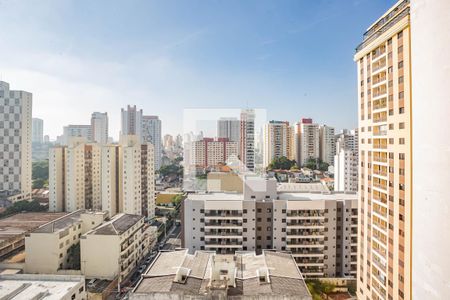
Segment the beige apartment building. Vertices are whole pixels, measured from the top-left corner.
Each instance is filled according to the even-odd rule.
[[[126,277],[137,264],[149,251],[154,245],[157,239],[156,228],[144,223],[144,216],[125,214],[116,214],[112,219],[89,231],[81,236],[80,244],[81,254],[81,273],[88,278],[92,278],[112,280],[117,277],[121,280]]]
[[[294,138],[294,128],[286,121],[271,121],[264,126],[263,136],[263,155],[264,153],[263,161],[263,165],[265,168],[269,166],[273,159],[283,157],[285,157],[291,160],[295,160],[296,158]]]
[[[309,118],[303,118],[300,122],[296,123],[295,130],[295,141],[297,149],[296,151],[297,155],[297,162],[299,166],[303,166],[309,159],[315,159],[320,158],[320,129],[318,124],[313,122],[313,120]]]
[[[26,273],[55,274],[60,270],[68,268],[71,258],[71,248],[79,243],[82,235],[97,226],[104,222],[107,217],[107,212],[95,212],[83,210],[78,210],[41,226],[25,236],[25,249],[26,253],[24,270]]]
[[[182,220],[185,229],[182,233],[182,245],[191,251],[202,250],[214,251],[221,254],[231,254],[237,251],[255,251],[259,253],[265,249],[273,249],[279,251],[290,251],[305,277],[315,277],[356,276],[357,246],[357,195],[352,193],[279,192],[275,179],[253,178],[245,178],[244,193],[203,193],[189,194],[182,207]]]
[[[150,143],[141,144],[136,136],[122,136],[119,144],[112,144],[102,145],[95,143],[88,143],[82,138],[71,138],[68,146],[58,146],[50,149],[49,164],[49,211],[64,211],[71,212],[81,209],[108,210],[110,217],[120,212],[142,215],[153,217],[155,212],[155,203],[154,162],[153,147]]]
[[[411,173],[411,62],[410,7],[409,0],[404,0],[398,2],[374,23],[368,29],[364,35],[362,43],[357,47],[354,59],[357,64],[358,75],[359,121],[359,157],[360,161],[359,174],[359,233],[357,291],[359,299],[411,299],[411,199]]]

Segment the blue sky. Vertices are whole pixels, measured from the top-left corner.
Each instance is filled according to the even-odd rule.
[[[396,2],[382,0],[252,1],[88,1],[40,0],[20,1],[0,0],[0,19],[3,25],[0,40],[0,79],[10,83],[12,88],[33,92],[33,116],[45,119],[45,131],[53,138],[62,133],[62,126],[69,124],[88,124],[92,111],[108,111],[111,135],[117,138],[120,119],[120,108],[133,103],[144,109],[145,114],[159,115],[163,122],[163,132],[174,134],[182,131],[183,108],[233,108],[248,107],[265,108],[269,119],[296,121],[303,117],[311,117],[319,122],[340,128],[357,127],[356,68],[353,61],[354,48],[359,43],[366,28]]]

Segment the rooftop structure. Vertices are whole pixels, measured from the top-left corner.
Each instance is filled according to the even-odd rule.
[[[314,182],[310,183],[282,183],[277,186],[277,191],[280,192],[303,192],[316,193],[314,192],[322,193],[326,193],[330,192],[327,186],[324,184],[320,182]]]
[[[15,274],[13,275],[0,275],[0,299],[21,300],[35,299],[48,300],[71,299],[75,300],[82,299],[86,299],[86,294],[84,284],[84,277],[80,276],[56,275],[41,275],[19,274]]]
[[[310,295],[299,270],[292,256],[286,253],[268,251],[264,251],[261,255],[257,255],[253,252],[238,252],[233,255],[219,255],[212,251],[196,251],[193,255],[189,254],[187,248],[170,252],[161,252],[143,276],[131,295],[131,299],[159,299],[164,295],[169,296],[173,299],[183,299],[183,297],[197,297],[194,299],[208,299],[212,297],[232,299],[256,299],[260,298],[269,299],[312,299]]]
[[[42,225],[61,217],[65,215],[65,213],[19,213],[0,220],[0,257],[4,257],[13,251],[25,245],[24,242],[25,234]]]
[[[109,221],[101,225],[86,234],[103,235],[120,235],[125,232],[137,223],[139,220],[144,218],[144,216],[137,215],[125,214],[122,213],[115,216]]]

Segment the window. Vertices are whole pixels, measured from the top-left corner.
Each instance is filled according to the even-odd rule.
[[[397,38],[400,39],[403,37],[403,31],[402,31],[397,34]]]
[[[400,69],[403,68],[403,61],[400,61],[398,64],[398,68]]]
[[[391,45],[392,43],[392,38],[390,38],[387,42],[388,45]]]
[[[403,145],[404,143],[405,145],[405,139],[403,138],[399,138],[399,144]]]
[[[401,75],[398,79],[398,83],[400,84],[404,82],[404,77],[402,76]]]
[[[400,123],[399,124],[399,129],[404,129],[405,128],[405,124],[406,123],[402,122]]]
[[[402,45],[398,47],[398,53],[404,52],[403,51],[403,46]]]
[[[399,99],[403,99],[404,97],[404,92],[402,91],[400,92],[399,93]]]
[[[404,107],[400,107],[399,110],[399,114],[403,114],[404,112]]]

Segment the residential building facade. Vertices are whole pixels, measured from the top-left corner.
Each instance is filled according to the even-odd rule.
[[[238,143],[229,141],[227,138],[221,138],[217,139],[209,138],[203,138],[202,140],[191,142],[191,146],[192,148],[190,152],[191,156],[190,163],[197,168],[205,168],[218,166],[220,164],[224,164],[231,158],[237,158],[238,154]]]
[[[313,122],[313,120],[309,118],[303,118],[300,122],[296,123],[295,132],[295,136],[297,148],[296,152],[297,154],[297,161],[300,167],[307,163],[309,159],[318,159],[320,156],[320,134],[319,125]]]
[[[370,27],[364,35],[362,43],[356,49],[355,60],[358,72],[359,124],[359,172],[360,176],[359,191],[359,234],[357,291],[359,299],[411,299],[411,199],[412,180],[411,157],[411,56],[410,5],[408,0],[398,2]]]
[[[152,143],[154,151],[154,155],[155,169],[159,170],[161,166],[162,150],[162,144],[161,125],[161,121],[158,116],[142,116],[142,141],[145,143]]]
[[[63,127],[63,134],[61,142],[62,145],[68,145],[71,139],[75,137],[80,137],[85,139],[88,141],[92,141],[92,126],[90,125],[69,125]]]
[[[240,139],[240,121],[236,118],[220,118],[217,122],[217,137],[220,138],[226,138],[230,141],[239,143]]]
[[[128,105],[126,110],[122,108],[121,111],[121,126],[120,135],[137,135],[141,141],[142,135],[142,125],[143,113],[142,109],[137,109],[136,106],[132,106]]]
[[[285,157],[291,160],[295,160],[296,158],[294,140],[294,130],[292,126],[286,121],[270,121],[269,123],[265,124],[264,131],[263,151],[264,155],[263,162],[264,167],[268,167],[272,160],[276,158]]]
[[[334,191],[347,192],[345,191],[358,192],[358,156],[357,152],[345,149],[340,149],[339,153],[334,156]]]
[[[107,212],[95,212],[82,210],[78,210],[43,225],[27,234],[25,238],[25,249],[26,253],[25,262],[25,272],[33,274],[55,274],[60,270],[71,268],[70,262],[72,258],[72,248],[78,244],[82,235],[102,223],[107,217]]]
[[[109,135],[108,126],[109,126],[108,121],[108,116],[106,112],[104,113],[98,112],[94,112],[91,116],[92,137],[92,141],[99,144],[104,145],[108,143],[108,133]]]
[[[11,201],[26,200],[30,199],[32,183],[31,180],[32,163],[31,159],[32,151],[32,94],[24,91],[11,90],[8,83],[0,81],[0,197]]]
[[[124,279],[137,265],[139,261],[147,255],[155,243],[156,239],[156,228],[152,227],[145,223],[144,216],[125,214],[117,214],[110,220],[89,231],[82,235],[80,239],[81,259],[81,272],[86,278],[90,278],[112,280],[116,278],[120,281]]]
[[[43,131],[43,120],[38,118],[32,118],[32,143],[42,144],[44,142],[43,140],[44,136]]]
[[[332,127],[326,125],[323,125],[319,126],[319,134],[320,142],[319,140],[320,154],[320,159],[324,162],[330,165],[334,165],[334,157],[336,153],[335,133],[335,129]]]
[[[249,171],[255,171],[255,110],[251,109],[242,109],[240,117],[240,136],[239,151],[240,153],[239,158]]]
[[[183,204],[182,213],[182,220],[185,229],[182,235],[182,245],[192,252],[199,250],[215,251],[222,254],[229,254],[238,251],[255,251],[259,253],[265,249],[273,249],[279,251],[290,251],[305,277],[319,277],[356,276],[357,246],[357,219],[358,215],[356,194],[333,193],[325,194],[319,193],[277,192],[276,181],[272,179],[247,179],[244,184],[244,193],[221,193],[189,194]]]

